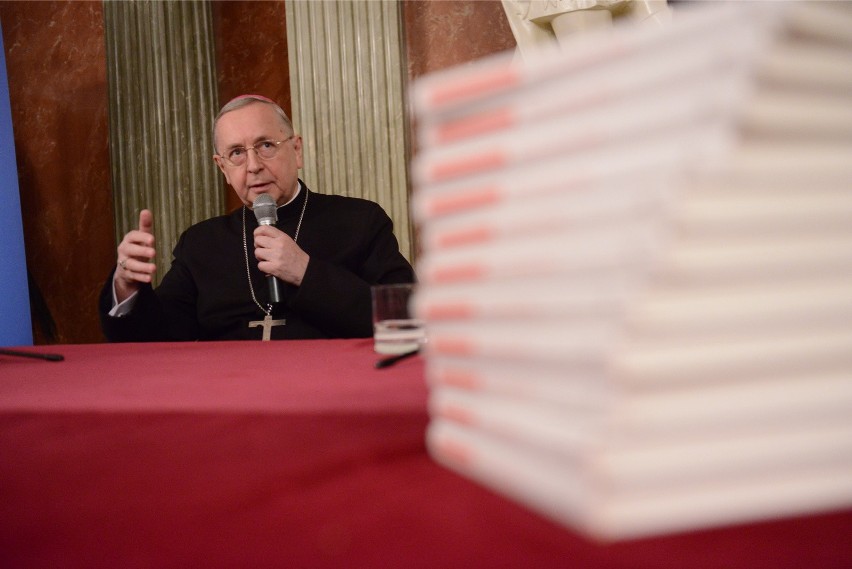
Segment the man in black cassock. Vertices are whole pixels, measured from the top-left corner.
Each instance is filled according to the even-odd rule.
[[[215,162],[244,205],[233,213],[194,224],[181,235],[174,250],[172,266],[155,291],[150,284],[156,267],[150,260],[154,257],[153,216],[147,209],[140,213],[139,228],[128,233],[117,248],[117,265],[100,296],[99,307],[103,331],[110,341],[148,341],[370,337],[372,333],[370,286],[374,284],[414,282],[414,271],[399,251],[391,220],[378,204],[366,200],[311,192],[297,176],[302,165],[302,138],[294,133],[291,121],[276,103],[259,95],[243,95],[225,105],[214,121]],[[260,194],[268,194],[277,206],[277,224],[260,226],[251,209]],[[266,276],[273,275],[281,282],[281,301],[273,304]]]

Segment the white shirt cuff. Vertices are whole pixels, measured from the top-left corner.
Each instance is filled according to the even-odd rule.
[[[113,305],[108,315],[112,317],[123,317],[130,313],[135,303],[135,298],[138,293],[138,290],[132,294],[126,299],[120,303],[118,303],[116,295],[114,283],[113,282],[112,289]]]

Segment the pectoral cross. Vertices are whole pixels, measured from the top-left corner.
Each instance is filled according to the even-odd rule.
[[[251,328],[262,326],[263,330],[262,341],[269,341],[271,338],[271,329],[275,326],[286,325],[286,319],[281,319],[273,320],[270,314],[267,314],[262,321],[250,321],[248,325]]]

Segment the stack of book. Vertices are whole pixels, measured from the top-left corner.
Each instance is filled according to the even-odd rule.
[[[852,9],[849,4],[803,2],[678,6],[669,28],[618,27],[580,36],[566,49],[520,65],[507,53],[424,77],[413,86],[411,100],[419,149],[411,168],[415,186],[412,207],[422,247],[415,310],[427,323],[426,372],[430,387],[428,446],[435,460],[584,533],[603,539],[615,540],[852,506]]]

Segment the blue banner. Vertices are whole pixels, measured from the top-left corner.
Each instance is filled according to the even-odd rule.
[[[32,345],[33,341],[20,200],[7,75],[2,33],[0,28],[0,347],[9,346]]]

